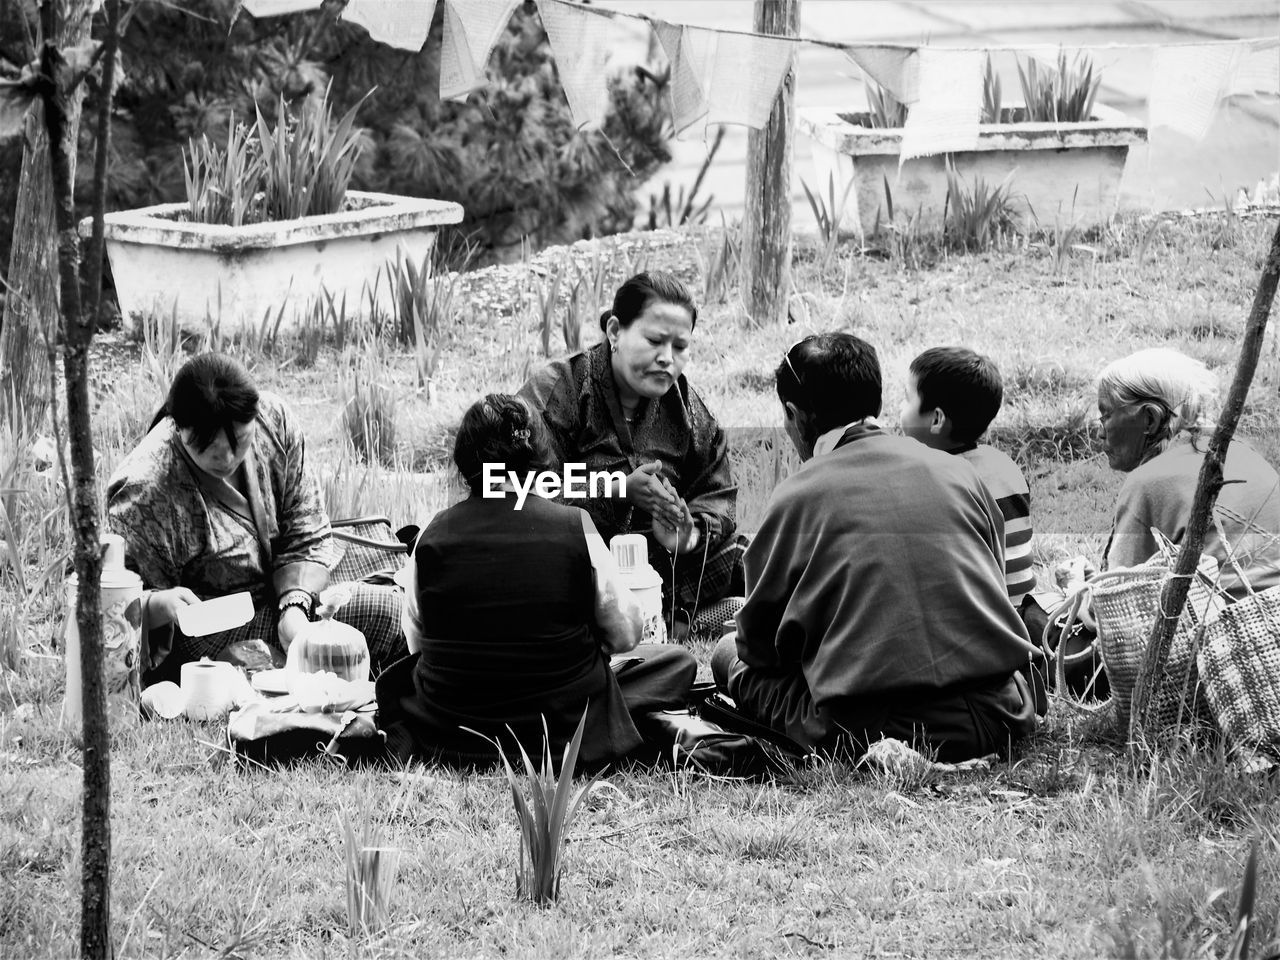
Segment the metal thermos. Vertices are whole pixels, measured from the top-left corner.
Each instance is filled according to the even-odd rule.
[[[104,559],[100,589],[103,647],[103,667],[109,714],[114,716],[123,711],[137,714],[140,695],[143,585],[140,576],[124,568],[125,546],[122,536],[108,534],[101,537]],[[61,719],[62,725],[76,730],[83,724],[80,649],[80,638],[76,616],[78,577],[73,573],[67,580],[67,610],[64,637],[66,676],[66,687]]]

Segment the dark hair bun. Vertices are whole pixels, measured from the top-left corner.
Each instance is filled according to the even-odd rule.
[[[464,414],[455,442],[453,460],[474,494],[482,488],[485,463],[503,463],[506,470],[525,475],[547,466],[548,454],[540,417],[520,397],[504,394],[489,394],[474,403]]]

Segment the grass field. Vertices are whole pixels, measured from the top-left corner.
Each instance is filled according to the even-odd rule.
[[[518,836],[505,780],[436,770],[352,771],[318,762],[292,771],[239,770],[227,760],[222,727],[176,722],[121,729],[113,740],[113,924],[118,957],[433,956],[586,957],[604,956],[1226,957],[1248,840],[1261,840],[1258,948],[1270,939],[1280,897],[1280,805],[1273,777],[1242,772],[1219,753],[1187,747],[1140,766],[1085,733],[1074,713],[1057,704],[1043,729],[1015,761],[980,772],[899,779],[837,764],[810,766],[777,783],[759,784],[623,768],[611,774],[572,831],[560,903],[540,909],[514,899]],[[752,529],[776,480],[796,463],[783,438],[771,374],[787,346],[810,331],[850,329],[877,345],[885,370],[885,416],[895,420],[907,362],[927,345],[964,344],[993,355],[1006,377],[1006,402],[992,437],[1021,460],[1031,481],[1039,562],[1100,550],[1119,479],[1096,454],[1092,379],[1105,362],[1142,346],[1173,345],[1218,368],[1226,385],[1272,223],[1219,218],[1121,223],[1068,251],[1029,241],[980,256],[931,256],[928,267],[910,270],[842,247],[826,265],[811,248],[798,250],[790,325],[747,331],[739,305],[704,300],[688,377],[734,437],[742,526]],[[546,253],[531,265],[462,278],[431,391],[420,388],[411,352],[349,336],[347,346],[231,341],[265,387],[288,396],[301,418],[334,515],[386,512],[398,523],[422,518],[459,494],[444,458],[458,414],[484,391],[514,389],[542,355],[540,298],[560,257],[591,257],[610,268],[601,290],[638,263],[679,267],[700,289],[722,241],[715,234],[668,237],[651,249],[635,237]],[[62,667],[53,641],[61,628],[67,527],[55,479],[37,474],[32,438],[0,436],[0,495],[21,562],[0,572],[0,957],[68,957],[77,947],[80,750],[56,729]],[[146,428],[184,352],[161,323],[142,337],[108,337],[95,355],[98,447],[103,477]],[[403,852],[390,934],[348,940],[339,806],[363,810]],[[372,380],[386,387],[384,412],[395,428],[389,464],[358,463],[341,423],[344,402]],[[1277,351],[1269,344],[1241,430],[1275,463],[1280,457]],[[601,302],[578,314],[590,336]],[[552,354],[565,352],[557,315]]]

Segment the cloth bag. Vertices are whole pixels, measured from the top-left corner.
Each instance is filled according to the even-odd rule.
[[[340,558],[330,572],[330,583],[357,581],[390,583],[393,575],[402,565],[409,548],[396,534],[389,519],[381,514],[331,521],[332,536],[340,551]]]

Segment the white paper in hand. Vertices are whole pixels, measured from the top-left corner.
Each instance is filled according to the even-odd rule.
[[[183,634],[189,637],[199,637],[240,627],[254,619],[254,611],[251,595],[246,591],[179,608],[176,615],[177,623]]]

